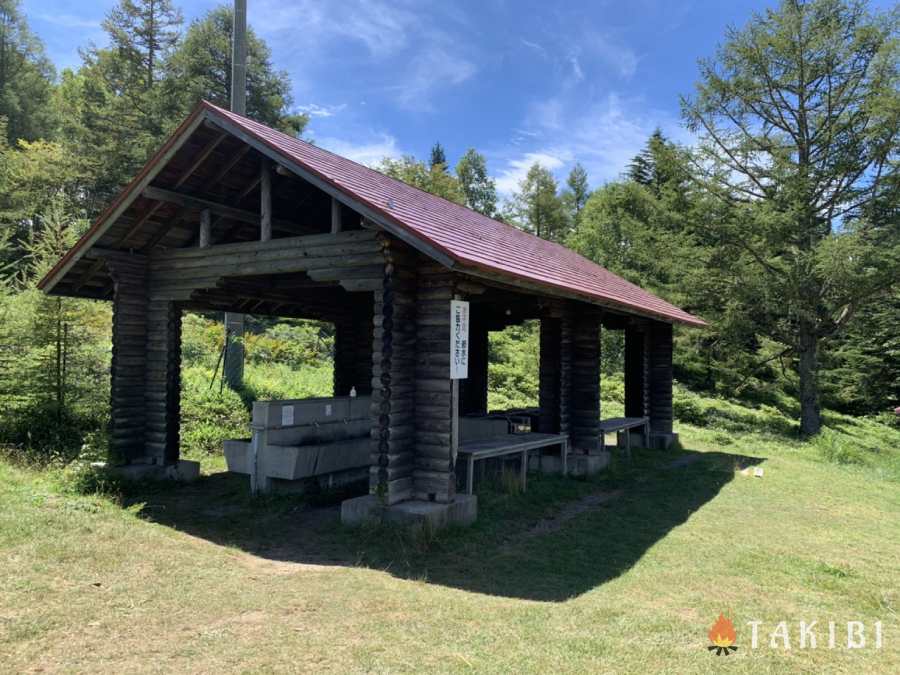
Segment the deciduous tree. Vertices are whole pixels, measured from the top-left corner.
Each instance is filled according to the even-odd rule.
[[[866,209],[897,189],[898,135],[900,131],[900,80],[898,76],[898,12],[870,13],[863,3],[850,0],[785,0],[776,8],[755,16],[743,30],[730,30],[715,58],[700,62],[701,75],[694,97],[683,99],[683,113],[690,128],[702,136],[696,168],[706,189],[734,206],[738,215],[726,223],[715,223],[716,233],[735,255],[746,257],[755,276],[746,287],[755,289],[758,314],[760,332],[790,347],[798,359],[801,432],[815,435],[821,427],[818,377],[820,342],[842,328],[874,293],[897,280],[896,251],[898,225],[873,219]]]

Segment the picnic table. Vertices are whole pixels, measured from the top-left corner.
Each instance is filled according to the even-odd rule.
[[[600,422],[600,439],[601,451],[605,449],[605,434],[610,432],[627,431],[633,428],[643,427],[644,447],[649,447],[649,440],[650,430],[649,417],[621,417],[617,418],[609,418]],[[626,435],[626,455],[630,460],[631,454],[631,437],[630,433]]]
[[[569,438],[567,434],[549,434],[532,432],[523,434],[512,434],[480,440],[474,440],[459,444],[458,455],[463,456],[467,463],[466,494],[473,494],[474,472],[474,462],[478,460],[515,454],[521,454],[521,460],[520,479],[523,492],[526,488],[526,482],[528,462],[528,452],[535,449],[560,445],[562,469],[563,476],[567,474],[567,459]]]

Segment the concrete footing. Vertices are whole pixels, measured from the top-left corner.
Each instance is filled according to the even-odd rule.
[[[179,459],[177,463],[166,465],[142,464],[136,464],[109,466],[102,462],[95,463],[93,466],[106,469],[112,473],[126,480],[136,481],[151,480],[173,480],[183,482],[191,482],[200,477],[200,462]]]
[[[568,458],[568,465],[569,475],[578,477],[595,475],[608,467],[611,455],[610,451],[604,451],[591,454],[570,454]]]
[[[670,433],[657,433],[651,433],[650,439],[652,448],[666,450],[678,442],[678,434],[674,432]]]
[[[352,525],[395,523],[417,529],[437,530],[450,525],[464,526],[473,523],[477,517],[477,496],[461,494],[456,496],[453,502],[447,503],[430,502],[421,500],[410,500],[389,506],[384,506],[376,495],[368,495],[346,500],[341,504],[341,520],[343,524]]]

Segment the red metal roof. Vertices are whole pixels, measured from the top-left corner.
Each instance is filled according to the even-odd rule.
[[[206,108],[211,118],[220,117],[348,196],[360,202],[431,247],[439,250],[454,261],[454,267],[489,273],[545,287],[664,320],[699,326],[706,325],[704,321],[625,280],[566,247],[540,238],[414,187],[343,157],[208,103],[204,102],[201,107]]]

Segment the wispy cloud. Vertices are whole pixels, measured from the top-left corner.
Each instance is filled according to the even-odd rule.
[[[421,111],[433,109],[432,98],[439,92],[459,85],[470,79],[478,69],[459,23],[466,19],[450,6],[437,3],[404,4],[385,0],[353,0],[325,3],[303,0],[287,3],[280,0],[262,0],[262,12],[268,19],[259,28],[267,39],[281,43],[309,68],[315,66],[328,67],[330,59],[346,51],[347,46],[363,47],[369,58],[365,89],[387,93],[399,107]]]
[[[67,13],[59,14],[39,13],[35,17],[42,21],[65,28],[81,28],[100,29],[102,19],[94,19],[86,18]]]
[[[514,135],[507,149],[491,153],[493,161],[502,167],[496,173],[498,191],[506,197],[515,191],[530,166],[536,162],[553,171],[562,179],[566,170],[577,160],[584,165],[594,185],[619,178],[632,158],[643,146],[652,132],[658,127],[671,138],[680,142],[689,142],[691,137],[670,113],[649,108],[644,100],[627,98],[615,93],[610,93],[598,101],[584,106],[574,99],[554,98],[534,103],[524,125],[524,135],[520,129]]]
[[[377,166],[384,158],[398,158],[403,154],[395,137],[385,133],[381,133],[369,138],[358,142],[332,137],[324,137],[314,139],[317,145],[352,160],[371,167]]]
[[[496,186],[500,193],[507,196],[519,189],[520,184],[525,177],[529,169],[536,163],[547,169],[554,171],[563,167],[572,157],[568,155],[560,156],[553,150],[544,152],[537,151],[524,154],[508,160],[505,166],[495,178]]]
[[[308,115],[313,118],[327,118],[332,117],[347,108],[347,104],[343,104],[330,106],[313,103],[307,104],[296,106],[297,111]]]

